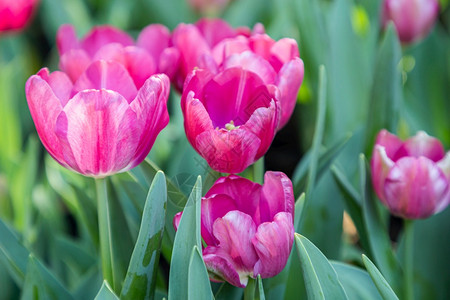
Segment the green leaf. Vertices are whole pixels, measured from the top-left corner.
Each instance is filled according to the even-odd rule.
[[[101,288],[95,298],[95,300],[119,300],[119,297],[114,293],[106,280],[104,280]]]
[[[200,221],[201,195],[202,187],[201,177],[199,176],[193,188],[183,212],[174,241],[169,277],[169,289],[168,293],[169,299],[187,299],[186,291],[188,290],[188,272],[191,253],[193,247],[196,246],[201,250]]]
[[[244,289],[236,287],[232,285],[227,282],[224,282],[220,287],[216,293],[215,296],[215,300],[219,300],[238,299],[242,299],[243,293],[244,293]]]
[[[39,262],[37,258],[30,254],[28,260],[26,277],[23,286],[22,294],[21,299],[27,300],[28,299],[56,299],[54,300],[63,299],[73,299],[72,295],[68,292],[54,276],[50,273],[46,267]]]
[[[192,250],[191,257],[189,262],[188,285],[188,299],[193,300],[210,299],[214,299],[212,292],[210,283],[208,273],[199,248],[195,245]]]
[[[366,268],[377,288],[379,292],[382,296],[384,300],[391,300],[398,299],[397,295],[394,292],[386,280],[380,272],[376,267],[370,260],[368,257],[363,254],[362,257],[364,264]]]
[[[371,252],[379,268],[393,286],[396,291],[399,286],[398,277],[401,273],[399,264],[390,245],[390,240],[382,219],[378,212],[373,194],[369,171],[366,165],[366,158],[361,153],[359,162],[361,193],[363,201],[363,218],[366,230],[365,234],[368,238],[370,246]]]
[[[265,293],[264,291],[263,284],[262,280],[261,275],[258,275],[257,280],[257,286],[255,299],[260,300],[265,300]]]
[[[340,262],[333,261],[331,264],[335,270],[342,285],[349,299],[381,299],[378,291],[367,272],[361,269],[351,265]]]
[[[296,233],[295,236],[295,242],[298,255],[301,263],[300,265],[303,273],[308,299],[347,299],[347,296],[337,276],[336,272],[325,256],[320,251],[317,247],[304,237]]]
[[[369,109],[368,120],[366,134],[366,153],[371,153],[374,143],[376,135],[380,130],[384,128],[391,132],[396,132],[400,113],[400,106],[402,98],[402,89],[401,74],[398,67],[401,57],[401,47],[392,22],[388,27],[386,31],[377,56]]]
[[[153,299],[156,282],[156,277],[159,260],[161,244],[165,222],[165,211],[167,199],[167,195],[166,180],[163,172],[159,171],[154,178],[145,203],[141,224],[138,237],[130,262],[121,293],[121,299]]]

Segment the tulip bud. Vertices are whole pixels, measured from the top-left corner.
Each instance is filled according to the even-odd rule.
[[[450,152],[445,154],[442,144],[435,138],[429,136],[424,132],[419,132],[413,137],[404,142],[385,130],[382,130],[378,135],[371,162],[372,180],[375,191],[382,202],[388,207],[392,214],[410,219],[426,218],[443,210],[450,202]]]
[[[39,0],[20,0],[6,1],[2,0],[0,3],[0,32],[4,31],[15,30],[19,30],[24,28],[29,21],[39,2]]]

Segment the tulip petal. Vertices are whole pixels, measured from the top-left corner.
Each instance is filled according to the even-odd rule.
[[[196,22],[195,25],[198,29],[201,34],[211,48],[212,48],[219,42],[227,38],[230,38],[236,36],[235,30],[225,21],[221,19],[211,19],[203,18]]]
[[[187,95],[185,102],[182,96],[182,108],[184,107],[185,112],[184,116],[185,116],[184,124],[185,126],[186,136],[191,145],[195,146],[197,136],[204,132],[209,130],[213,130],[213,126],[210,118],[202,103],[197,99],[194,98],[194,91],[190,91]]]
[[[294,216],[294,202],[295,204],[292,182],[283,172],[271,172],[269,171],[265,173],[264,182],[261,193],[261,200],[258,207],[260,215],[259,219],[259,223],[267,222],[271,222],[276,214],[280,212],[286,212],[292,215],[292,219]]]
[[[75,94],[81,91],[91,89],[95,89],[99,90],[104,89],[111,90],[117,92],[125,98],[129,103],[133,100],[137,93],[137,90],[130,75],[122,64],[112,61],[101,60],[93,62],[83,74],[79,78],[74,85],[73,92]]]
[[[136,114],[130,109],[126,100],[116,92],[105,90],[88,90],[76,94],[63,109],[56,122],[56,134],[61,143],[65,160],[71,168],[85,175],[100,177],[119,172],[124,171],[132,158],[138,145],[140,131],[136,121]]]
[[[214,47],[212,51],[212,55],[217,64],[219,65],[226,60],[226,58],[234,54],[238,54],[247,51],[251,50],[249,44],[248,39],[242,36],[238,36],[234,38],[225,39],[220,42]]]
[[[404,150],[407,154],[409,156],[417,157],[422,156],[426,157],[435,162],[439,161],[445,156],[445,152],[442,144],[439,140],[435,138],[430,136],[423,131],[419,131],[416,135],[405,141],[403,145]]]
[[[139,35],[137,40],[136,45],[146,50],[153,58],[156,62],[160,60],[159,59],[163,51],[169,46],[170,38],[170,33],[167,27],[163,25],[159,24],[151,24],[144,28]]]
[[[37,132],[44,146],[52,157],[62,165],[67,166],[64,161],[60,144],[55,132],[55,126],[56,120],[62,109],[62,104],[53,91],[48,83],[38,75],[33,75],[28,80],[25,88],[27,100],[31,115],[36,127]],[[48,69],[44,69],[38,72],[41,74],[48,73]]]
[[[281,93],[280,103],[281,105],[281,119],[279,129],[283,127],[289,120],[294,110],[297,99],[297,95],[303,80],[304,74],[304,66],[303,61],[297,57],[283,65],[278,75],[277,79],[276,84],[279,89]]]
[[[241,67],[245,70],[250,71],[257,74],[262,79],[264,83],[269,84],[274,83],[277,75],[275,71],[268,61],[250,51],[246,51],[239,54],[234,54],[228,57],[223,64],[224,69],[235,67]]]
[[[185,113],[185,109],[189,93],[193,92],[195,94],[192,96],[198,99],[203,97],[203,89],[207,82],[215,75],[208,70],[204,69],[196,69],[191,72],[187,77],[184,83],[183,93],[181,99],[181,106],[183,113]]]
[[[136,113],[136,124],[140,130],[139,144],[136,150],[133,161],[129,164],[131,168],[139,164],[148,154],[155,141],[157,136],[162,129],[166,127],[169,121],[169,115],[167,109],[167,104],[170,88],[170,82],[168,78],[165,74],[158,74],[152,76],[147,80],[139,91],[137,97],[130,105],[131,109]]]
[[[383,146],[376,144],[372,155],[371,164],[372,183],[375,191],[377,195],[384,204],[385,203],[384,186],[387,175],[388,176],[389,172],[394,165],[394,162],[386,155],[386,150]]]
[[[256,232],[256,225],[250,216],[240,211],[230,211],[222,218],[216,219],[213,226],[213,233],[219,242],[219,246],[224,252],[229,254],[232,259],[234,267],[238,273],[251,273],[258,258],[252,244],[252,239]]]
[[[269,60],[271,64],[274,68],[277,73],[280,70],[284,64],[290,61],[295,58],[299,58],[300,54],[299,53],[297,42],[293,39],[289,38],[283,38],[274,43],[270,50],[271,56]]]
[[[213,169],[219,172],[230,173],[239,173],[255,161],[255,157],[261,143],[260,139],[255,135],[247,130],[237,129],[231,130],[221,129],[219,130],[208,130],[198,135],[195,140],[194,147]]]
[[[381,146],[385,148],[385,152],[388,158],[394,161],[408,154],[405,151],[401,149],[403,145],[403,141],[399,139],[396,135],[389,133],[387,130],[383,129],[378,133],[375,144]]]
[[[386,199],[386,203],[392,213],[409,219],[425,218],[433,214],[437,213],[436,208],[442,208],[441,202],[449,200],[446,198],[449,187],[449,182],[442,170],[432,161],[422,156],[418,158],[410,157],[404,157],[397,161],[390,171],[384,185],[384,191]]]
[[[447,152],[444,158],[437,162],[438,167],[445,173],[450,182],[450,151],[448,152]]]
[[[72,82],[76,82],[77,80],[83,73],[88,67],[91,62],[91,60],[88,55],[84,50],[80,49],[74,49],[68,51],[62,55],[61,54],[59,65],[60,69],[66,73],[70,78]]]
[[[40,70],[36,75],[39,76],[48,83],[48,84],[57,98],[60,100],[62,106],[65,106],[69,99],[73,85],[69,78],[65,73],[58,71],[53,72],[50,74],[47,68]]]
[[[60,56],[61,56],[66,53],[73,49],[79,49],[80,46],[73,25],[67,24],[63,24],[58,29],[56,38],[57,46]]]
[[[261,56],[268,61],[270,61],[271,55],[271,49],[275,42],[274,40],[270,38],[267,34],[255,34],[257,35],[252,35],[249,39],[249,43],[250,47],[254,53]]]
[[[180,60],[180,52],[177,48],[173,47],[170,47],[163,50],[159,58],[158,65],[158,72],[166,74],[171,80],[173,79],[179,66]]]
[[[286,212],[279,212],[274,217],[273,222],[267,222],[259,225],[256,233],[252,241],[254,247],[259,258],[254,267],[253,277],[257,277],[259,274],[263,278],[273,277],[283,270],[286,264],[292,248],[294,236],[294,232],[293,219],[291,214]]]
[[[134,44],[133,39],[126,33],[112,26],[108,25],[104,25],[95,27],[87,34],[81,42],[82,47],[92,58],[98,50],[102,47],[107,44],[114,43],[118,43],[124,46],[129,46]]]

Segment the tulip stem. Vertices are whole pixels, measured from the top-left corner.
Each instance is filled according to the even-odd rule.
[[[264,156],[257,161],[255,163],[253,166],[253,176],[254,182],[261,184],[263,184],[264,178]]]
[[[414,227],[413,220],[405,219],[404,222],[404,234],[405,244],[404,263],[403,267],[404,271],[404,299],[409,300],[414,300],[413,287],[414,287],[413,280],[414,282],[413,275],[413,264],[414,258],[413,260],[414,240]]]
[[[96,184],[97,196],[97,201],[98,221],[100,240],[100,251],[102,266],[103,277],[110,285],[110,286],[114,287],[112,259],[111,238],[110,207],[108,199],[107,187],[107,183],[105,178],[100,178],[95,180]]]
[[[253,278],[249,277],[247,285],[245,288],[244,293],[244,300],[254,300],[255,298],[255,294],[256,282],[257,280]]]

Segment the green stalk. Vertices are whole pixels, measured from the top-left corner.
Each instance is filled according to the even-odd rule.
[[[261,184],[263,184],[264,178],[264,156],[254,163],[253,168],[253,176],[254,182]]]
[[[405,219],[404,222],[404,230],[405,248],[404,263],[403,267],[404,271],[404,295],[406,300],[414,300],[414,290],[413,292],[414,285],[413,280],[414,282],[413,275],[413,266],[414,236],[414,227],[413,220]]]
[[[100,241],[100,251],[102,266],[103,278],[109,283],[111,287],[114,287],[114,282],[112,260],[111,226],[109,217],[110,215],[110,206],[108,202],[107,183],[105,178],[99,178],[95,180],[96,184],[97,196],[97,201],[98,205],[97,209],[98,213],[98,218]]]
[[[249,277],[247,285],[245,288],[244,293],[244,300],[254,300],[255,298],[255,294],[256,282],[257,280],[253,278]]]

